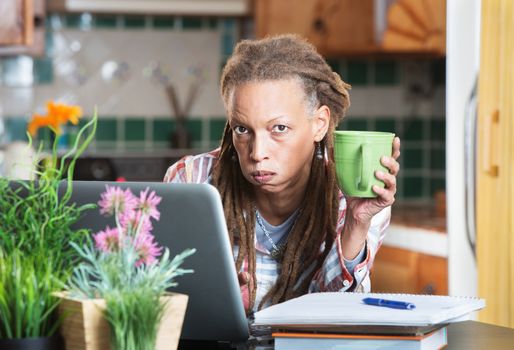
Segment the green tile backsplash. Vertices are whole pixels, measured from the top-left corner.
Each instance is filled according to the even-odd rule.
[[[119,120],[112,117],[110,118],[105,118],[99,119],[96,132],[96,141],[117,141],[118,132],[117,121]]]
[[[446,186],[446,182],[445,178],[432,178],[430,181],[430,195],[432,196],[437,192],[442,190],[443,191],[445,190]]]
[[[153,28],[158,29],[170,29],[174,28],[175,22],[175,18],[170,16],[154,16],[152,19],[152,24]]]
[[[47,128],[40,128],[37,133],[35,141],[38,146],[42,141],[42,146],[44,149],[48,149],[52,146],[50,145],[51,139],[51,131]]]
[[[233,35],[229,34],[224,34],[222,37],[222,54],[226,57],[230,56],[232,54],[235,43],[234,40]]]
[[[436,85],[441,85],[445,83],[446,79],[446,61],[443,57],[442,59],[438,59],[431,62],[431,71],[432,83]]]
[[[222,118],[211,119],[209,122],[209,140],[215,143],[218,143],[221,139],[223,135],[224,130],[226,123],[226,118]]]
[[[170,143],[171,138],[171,134],[174,127],[171,117],[167,117],[169,118],[164,118],[154,119],[152,124],[153,126],[153,142],[166,142]]]
[[[430,120],[430,133],[431,139],[436,140],[444,141],[446,138],[445,132],[446,130],[446,120],[443,118],[436,118],[438,119],[434,119]]]
[[[209,17],[211,18],[207,18],[207,25],[209,29],[217,29],[218,25],[218,19],[213,17]]]
[[[7,136],[7,141],[25,141],[27,138],[26,134],[27,120],[22,117],[13,117],[11,118],[6,118],[5,123],[5,127],[7,132],[8,138]]]
[[[125,29],[137,29],[144,28],[146,25],[146,20],[145,16],[125,16],[123,17],[122,18],[122,23]]]
[[[377,85],[394,85],[398,83],[399,77],[397,71],[398,70],[396,62],[392,61],[376,61],[374,68],[374,83]]]
[[[198,30],[202,28],[202,18],[196,17],[184,17],[182,20],[182,28],[185,30]]]
[[[202,120],[198,119],[188,119],[186,123],[186,127],[191,136],[192,141],[194,142],[198,142],[198,143],[202,141]]]
[[[33,62],[33,69],[34,83],[41,85],[48,84],[52,83],[53,79],[53,60],[49,58],[36,58]]]
[[[419,120],[407,119],[404,125],[403,134],[402,132],[401,138],[406,141],[421,141],[425,139],[425,124],[426,124],[425,120]]]
[[[107,29],[111,29],[117,27],[117,16],[111,15],[98,15],[100,16],[96,16],[94,22],[94,26],[97,28]]]
[[[398,178],[398,199],[427,200],[437,191],[445,188],[445,147],[446,129],[444,112],[434,112],[429,117],[412,111],[412,116],[371,107],[383,102],[380,98],[369,101],[370,108],[362,108],[362,96],[366,96],[367,88],[386,92],[385,96],[389,96],[389,89],[394,92],[404,87],[404,59],[388,58],[354,58],[350,59],[334,58],[327,61],[334,71],[338,72],[344,80],[353,86],[352,94],[361,94],[351,112],[337,128],[347,130],[371,130],[393,132],[402,138],[401,171]],[[157,31],[219,31],[219,73],[232,52],[241,32],[241,19],[225,17],[200,17],[188,16],[108,14],[71,13],[65,14],[49,13],[48,18],[45,53],[43,57],[34,58],[26,56],[7,58],[0,58],[0,85],[14,88],[32,86],[51,87],[60,77],[53,77],[58,66],[55,61],[55,52],[59,47],[58,36],[53,36],[54,32],[67,29],[89,31],[86,35],[92,35],[97,28],[103,31],[111,29],[120,32],[126,30],[128,34],[136,30]],[[99,121],[93,149],[118,150],[165,149],[170,147],[171,135],[175,128],[175,118],[165,115],[112,115],[107,117],[103,115]],[[192,147],[206,150],[218,146],[225,126],[225,117],[213,111],[214,116],[189,117],[186,126],[192,140]],[[27,116],[14,116],[4,113],[7,140],[26,140],[25,132]],[[428,63],[432,85],[438,86],[445,83],[445,60],[435,59]],[[81,119],[78,127],[67,127],[68,144],[73,141],[80,126],[89,121],[86,117]],[[37,139],[49,144],[51,136],[47,129],[40,129]],[[440,101],[430,96],[435,104],[444,105],[444,100]],[[30,68],[32,75],[20,74]],[[397,101],[401,105],[407,101]],[[375,99],[377,94],[371,94]]]
[[[443,170],[447,167],[445,167],[445,162],[446,150],[443,148],[435,148],[437,149],[432,149],[430,153],[430,168],[432,169],[439,170]]]
[[[378,131],[389,132],[397,133],[396,122],[393,118],[386,118],[382,119],[377,119],[375,122],[375,126],[374,130]]]
[[[66,27],[70,28],[74,28],[74,29],[78,28],[82,28],[84,24],[83,17],[83,15],[81,14],[67,14],[65,17],[65,21]]]
[[[45,37],[45,57],[34,59],[33,75],[34,79],[30,81],[20,81],[18,70],[21,63],[17,58],[7,59],[0,59],[0,67],[6,67],[0,70],[0,82],[5,81],[9,86],[29,85],[33,84],[38,85],[51,84],[53,80],[53,63],[52,59],[54,52],[53,37],[52,33],[63,28],[84,30],[99,29],[114,29],[118,28],[129,30],[150,28],[158,30],[174,30],[177,26],[177,18],[180,29],[185,30],[214,30],[221,27],[223,31],[221,46],[225,60],[232,52],[236,41],[235,20],[231,18],[207,17],[194,17],[164,16],[118,15],[95,14],[85,13],[70,13],[66,14],[48,14],[49,24]]]
[[[341,67],[342,65],[340,61],[332,59],[333,60],[327,60],[327,62],[333,71],[339,73],[337,74],[341,75]]]
[[[369,128],[368,121],[366,118],[358,117],[348,117],[350,118],[347,122],[347,130],[368,130]]]
[[[415,177],[413,176],[407,176],[403,178],[403,191],[404,197],[409,199],[422,197],[423,195],[423,184],[426,179],[420,176]]]
[[[125,141],[145,141],[145,134],[146,130],[145,119],[126,119],[124,125]]]
[[[347,65],[347,73],[346,78],[348,81],[348,83],[355,86],[368,84],[368,63],[365,61],[350,61]]]
[[[424,153],[424,149],[416,147],[417,148],[405,147],[404,148],[401,153],[401,159],[400,161],[403,165],[402,169],[412,169],[410,170],[417,169],[423,169]]]
[[[429,199],[436,191],[445,189],[445,147],[438,133],[431,133],[427,139],[420,130],[424,130],[425,121],[388,117],[369,118],[361,116],[348,116],[342,124],[339,129],[352,130],[372,130],[398,133],[402,130],[417,134],[418,140],[411,137],[403,137],[401,155],[399,161],[401,165],[401,171],[398,178],[399,188],[397,198],[411,200]],[[170,147],[172,133],[175,129],[176,121],[172,116],[162,116],[154,117],[148,120],[144,117],[136,118],[111,117],[99,119],[95,147],[99,149],[118,149],[122,147],[127,150],[156,149],[166,149]],[[218,147],[222,136],[226,121],[224,116],[214,116],[209,119],[189,118],[186,125],[191,137],[192,147],[206,150]],[[12,117],[6,119],[6,127],[10,140],[25,140],[26,119],[22,117]],[[79,126],[69,126],[66,131],[69,135],[66,142],[71,145],[79,128],[89,121],[90,117],[85,117],[79,120]],[[37,140],[44,140],[46,149],[50,146],[51,137],[48,129],[39,129]]]

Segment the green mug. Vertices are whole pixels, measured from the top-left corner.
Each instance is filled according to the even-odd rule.
[[[372,185],[377,185],[383,188],[386,185],[375,177],[375,171],[379,170],[387,173],[388,169],[381,164],[380,159],[383,155],[391,156],[392,152],[392,145],[395,134],[386,132],[362,131],[354,131],[344,130],[344,131],[334,131],[334,153],[336,173],[339,186],[345,195],[353,197],[371,198],[378,196],[372,189]]]

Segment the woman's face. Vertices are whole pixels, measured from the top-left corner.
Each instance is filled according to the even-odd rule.
[[[321,141],[328,129],[330,114],[328,107],[323,106],[313,112],[308,110],[304,91],[299,81],[294,79],[245,83],[235,89],[232,101],[232,107],[229,113],[229,121],[232,131],[233,141],[244,177],[259,191],[275,193],[305,185],[309,177],[315,142]]]

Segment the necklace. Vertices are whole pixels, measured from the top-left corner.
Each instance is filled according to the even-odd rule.
[[[286,247],[286,244],[276,244],[272,238],[270,233],[266,228],[263,222],[263,220],[258,211],[255,209],[256,220],[259,226],[262,230],[270,243],[272,245],[272,249],[271,250],[270,255],[273,259],[277,261],[281,261]],[[295,222],[291,225],[291,230],[292,228],[296,222],[296,218],[295,217]]]

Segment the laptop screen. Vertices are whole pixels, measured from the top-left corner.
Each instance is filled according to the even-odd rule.
[[[186,259],[181,267],[188,269],[193,269],[194,273],[176,277],[177,286],[169,291],[187,294],[189,298],[181,339],[196,340],[212,340],[237,342],[246,340],[249,336],[248,325],[243,305],[220,197],[218,192],[213,186],[205,184],[173,184],[163,183],[74,181],[71,201],[80,205],[99,202],[101,193],[105,191],[107,185],[118,186],[124,189],[128,187],[136,196],[148,187],[162,198],[158,208],[161,214],[159,221],[153,221],[153,233],[159,245],[167,247],[173,256],[188,248],[196,248],[196,253]],[[89,228],[94,233],[104,229],[108,225],[113,226],[112,218],[101,216],[98,209],[91,209],[76,224],[77,228]],[[64,193],[67,183],[61,182],[60,194]]]

